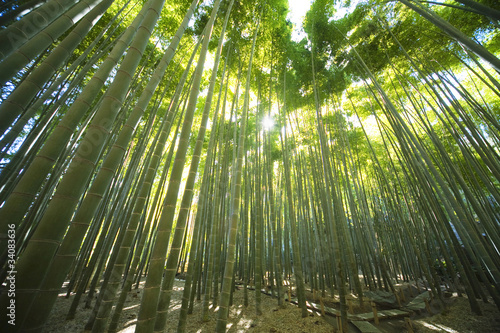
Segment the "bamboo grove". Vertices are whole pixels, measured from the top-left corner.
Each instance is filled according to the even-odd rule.
[[[217,332],[224,332],[235,283],[245,286],[245,305],[254,301],[259,315],[262,289],[267,288],[281,306],[291,284],[306,317],[306,290],[339,296],[342,324],[347,325],[346,295],[353,294],[362,304],[364,290],[392,290],[399,281],[413,282],[442,299],[442,284],[468,298],[472,312],[480,314],[479,302],[492,300],[500,310],[500,114],[499,5],[494,1],[457,0],[436,3],[410,0],[361,2],[343,17],[334,16],[338,9],[350,4],[316,0],[304,19],[305,38],[292,41],[287,1],[83,0],[3,1],[0,19],[0,159],[0,245],[2,291],[0,301],[3,312],[15,300],[15,324],[3,314],[1,327],[20,332],[41,332],[64,282],[75,296],[66,318],[73,318],[79,306],[94,308],[85,328],[94,332],[116,332],[127,292],[145,281],[135,332],[164,332],[174,280],[178,272],[186,275],[178,331],[182,332],[190,315],[206,322],[216,307]],[[203,305],[202,313],[191,314],[198,299]],[[15,279],[15,298],[10,292]]]

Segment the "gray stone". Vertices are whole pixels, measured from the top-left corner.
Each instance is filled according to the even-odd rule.
[[[376,327],[369,323],[365,321],[352,321],[353,324],[363,333],[381,333],[381,331]]]
[[[365,297],[369,298],[370,300],[383,307],[393,308],[397,308],[398,306],[396,298],[394,294],[390,292],[379,290],[375,290],[377,291],[366,291],[363,293]]]

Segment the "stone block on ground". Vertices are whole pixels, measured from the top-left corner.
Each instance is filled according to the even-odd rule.
[[[364,292],[364,296],[374,302],[378,305],[383,307],[396,308],[398,307],[398,304],[395,295],[391,292],[384,291],[380,290],[375,290],[377,291],[366,291]]]

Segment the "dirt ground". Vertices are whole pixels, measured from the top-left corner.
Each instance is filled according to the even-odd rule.
[[[482,303],[479,304],[484,315],[480,316],[473,314],[470,310],[469,302],[466,297],[458,297],[455,295],[447,300],[444,308],[438,305],[437,301],[431,302],[431,307],[432,313],[424,312],[420,314],[415,314],[410,318],[414,333],[435,333],[439,332],[454,333],[491,333],[500,332],[500,313],[496,306],[491,302],[486,304]],[[392,333],[403,332],[408,332],[407,326],[403,319],[392,319],[394,320],[381,321],[378,327],[382,332]],[[356,329],[352,332],[358,332]]]
[[[243,291],[240,287],[234,294],[234,305],[231,307],[227,326],[229,332],[288,332],[307,333],[338,332],[335,318],[327,316],[322,318],[319,313],[309,310],[307,318],[301,318],[301,310],[295,305],[286,302],[285,308],[279,308],[276,299],[262,293],[262,316],[256,316],[254,296],[255,291],[249,290],[249,307],[243,307]],[[444,332],[449,333],[491,333],[500,332],[500,312],[493,303],[480,303],[483,315],[479,316],[472,314],[468,304],[468,300],[464,297],[459,297],[455,294],[446,299],[446,306],[439,305],[437,300],[431,301],[431,314],[426,311],[411,316],[411,322],[415,333],[423,332],[428,333]],[[78,309],[75,320],[65,320],[66,314],[74,296],[66,297],[63,289],[43,332],[63,333],[84,332],[84,327],[91,313],[91,309],[84,309],[83,305]],[[141,288],[129,292],[119,327],[119,332],[124,333],[134,332],[142,294]],[[215,332],[217,312],[210,308],[210,319],[207,323],[201,320],[202,301],[196,301],[193,314],[188,316],[186,332]],[[176,280],[169,313],[166,332],[175,332],[180,311],[181,298],[184,281]],[[382,332],[392,333],[409,332],[404,319],[381,320],[377,328]],[[351,323],[348,332],[359,332]],[[353,309],[359,313],[361,309]]]
[[[449,299],[446,303],[446,307],[442,310],[434,306],[438,303],[434,300],[432,310],[435,314],[431,316],[427,314],[415,317],[412,322],[416,332],[424,332],[428,333],[441,332],[455,333],[453,332],[466,333],[478,333],[482,332],[487,333],[491,333],[500,332],[500,312],[491,299],[489,303],[479,303],[482,311],[482,316],[475,315],[471,312],[468,300],[464,297],[455,297]]]

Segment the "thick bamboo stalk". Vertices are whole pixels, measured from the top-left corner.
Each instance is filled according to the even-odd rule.
[[[231,202],[231,217],[228,231],[227,250],[222,287],[221,290],[221,297],[219,305],[219,310],[216,327],[216,332],[226,332],[226,324],[229,310],[230,296],[232,288],[235,259],[237,230],[238,228],[238,221],[240,217],[241,184],[243,161],[243,155],[245,154],[246,124],[248,113],[252,62],[259,28],[260,18],[254,33],[247,74],[245,94],[243,109],[241,117],[240,132],[238,143],[237,161],[234,165],[233,176],[233,182],[234,186],[231,192],[232,201]]]
[[[19,20],[11,24],[5,29],[0,32],[0,62],[25,43],[32,37],[37,34],[48,25],[59,17],[79,1],[74,0],[50,0],[26,15]]]
[[[13,224],[18,225],[25,215],[37,192],[51,170],[60,154],[64,150],[74,131],[81,120],[92,104],[110,73],[136,34],[138,28],[142,22],[149,6],[146,5],[127,29],[108,56],[101,65],[98,70],[71,106],[49,137],[45,142],[43,147],[30,165],[29,165],[13,191],[0,210],[0,244],[4,244],[6,236],[7,224]],[[112,123],[106,120],[105,124],[109,125]]]
[[[443,19],[434,13],[422,6],[407,0],[399,0],[399,1],[419,14],[454,39],[469,49],[469,50],[477,55],[490,64],[496,71],[500,72],[500,60],[494,55],[481,45],[475,42],[459,30]]]

